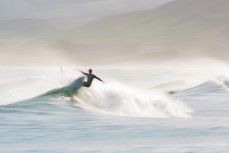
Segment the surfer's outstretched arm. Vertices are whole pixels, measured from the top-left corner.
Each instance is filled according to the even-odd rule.
[[[81,70],[80,71],[81,73],[85,75],[87,75],[87,73],[86,73]]]
[[[104,81],[96,76],[95,77],[95,78],[104,83],[106,83]]]

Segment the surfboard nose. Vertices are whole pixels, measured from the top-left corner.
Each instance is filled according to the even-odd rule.
[[[69,85],[68,86],[69,89],[73,92],[74,92],[80,89],[81,88],[83,83],[84,77],[81,77],[75,80]]]

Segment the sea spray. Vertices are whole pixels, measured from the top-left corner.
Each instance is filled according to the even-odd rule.
[[[119,83],[115,83],[103,84],[96,83],[92,88],[83,88],[74,96],[77,105],[83,108],[91,111],[103,113],[120,116],[139,117],[145,117],[166,118],[177,117],[182,118],[186,118],[191,117],[190,113],[193,111],[181,102],[173,99],[167,95],[154,91],[148,91],[127,87]]]

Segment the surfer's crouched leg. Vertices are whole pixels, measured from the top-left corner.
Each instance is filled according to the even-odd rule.
[[[90,87],[90,84],[86,82],[83,82],[83,86],[86,87]]]

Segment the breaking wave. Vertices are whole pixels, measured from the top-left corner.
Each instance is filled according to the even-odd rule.
[[[193,111],[190,109],[181,102],[173,99],[165,94],[157,92],[147,91],[126,87],[118,83],[112,83],[105,85],[97,85],[90,89],[82,88],[74,97],[75,102],[76,100],[76,105],[83,108],[91,111],[121,116],[140,117],[150,117],[163,118],[180,117],[182,118],[191,117],[190,113]]]

